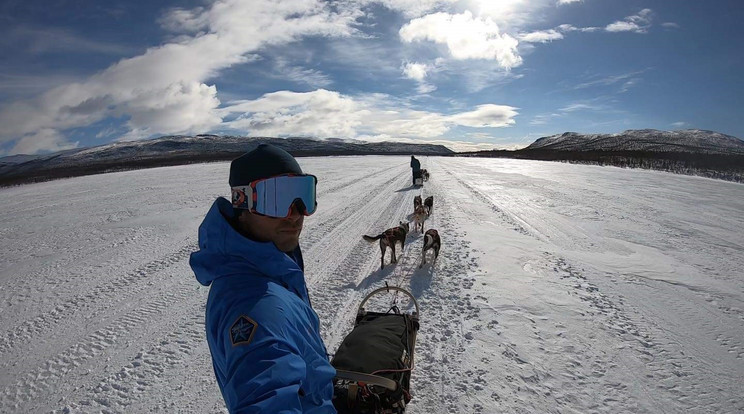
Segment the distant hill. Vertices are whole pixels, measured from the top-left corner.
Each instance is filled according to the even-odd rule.
[[[295,156],[384,155],[450,155],[454,152],[441,145],[401,143],[395,142],[366,143],[358,141],[337,139],[319,140],[299,138],[246,137],[205,135],[195,136],[166,136],[150,140],[114,143],[95,147],[67,150],[45,155],[18,155],[0,158],[0,186],[14,185],[24,183],[114,171],[203,162],[231,160],[253,148],[260,143],[270,143],[284,149]]]
[[[731,155],[736,154],[744,154],[744,141],[735,137],[711,131],[697,130],[662,131],[649,129],[641,130],[628,130],[618,134],[580,134],[571,132],[540,138],[524,149],[527,150],[584,151],[638,151],[661,152],[676,152]]]
[[[663,131],[648,129],[630,130],[617,134],[582,134],[570,132],[540,138],[527,147],[516,151],[499,150],[464,153],[458,154],[465,156],[497,157],[557,161],[661,170],[684,174],[697,175],[740,182],[744,182],[744,141],[738,138],[712,131],[698,130]]]

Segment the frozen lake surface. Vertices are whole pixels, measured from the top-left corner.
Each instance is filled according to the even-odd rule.
[[[743,412],[744,404],[744,185],[658,172],[521,160],[421,157],[432,178],[421,189],[411,187],[408,157],[366,157],[299,158],[302,169],[319,177],[318,213],[306,219],[301,239],[310,293],[329,352],[333,352],[350,328],[359,302],[368,292],[387,283],[410,289],[422,307],[409,413],[582,413]],[[189,254],[196,249],[197,228],[215,197],[229,195],[227,162],[106,174],[0,189],[0,281],[0,412],[129,412],[226,412],[214,378],[204,334],[204,307],[208,290],[197,283],[188,265]],[[414,195],[434,196],[434,212],[424,227],[438,229],[444,244],[437,264],[419,269],[422,235],[412,232],[398,264],[379,270],[379,245],[362,240],[362,234],[376,234],[410,217]]]

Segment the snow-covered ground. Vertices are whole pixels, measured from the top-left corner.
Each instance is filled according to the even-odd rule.
[[[350,328],[357,305],[367,292],[388,283],[410,289],[423,307],[409,413],[493,413],[744,412],[744,185],[666,173],[532,161],[464,158],[421,158],[432,179],[421,189],[411,188],[407,157],[300,158],[303,169],[319,176],[319,210],[306,220],[301,240],[306,261],[306,275],[328,349],[332,352]],[[195,250],[198,225],[215,197],[227,194],[228,162],[115,173],[0,189],[0,322],[0,413],[123,412],[224,412],[204,337],[203,312],[208,289],[198,285],[188,265],[189,253]],[[398,264],[379,270],[379,247],[361,239],[362,234],[375,234],[408,218],[415,194],[434,195],[435,207],[426,228],[438,228],[444,244],[437,264],[418,269],[422,236],[413,232]]]

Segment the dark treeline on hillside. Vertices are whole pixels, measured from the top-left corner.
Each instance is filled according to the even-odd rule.
[[[730,155],[672,152],[640,151],[564,151],[532,149],[512,151],[504,150],[474,152],[456,154],[460,156],[495,157],[567,162],[574,163],[616,166],[626,168],[639,168],[665,171],[689,175],[693,175],[744,183],[744,155]]]
[[[192,153],[166,153],[137,158],[130,158],[118,160],[103,160],[99,162],[88,160],[84,163],[73,163],[62,166],[54,166],[46,168],[42,165],[38,169],[28,170],[15,174],[11,171],[0,175],[0,187],[9,186],[67,178],[113,172],[200,163],[230,161],[242,155],[245,151],[214,151],[216,152]],[[285,148],[295,157],[336,156],[369,155],[411,155],[411,151],[391,151],[385,152],[357,150],[301,149]],[[430,154],[423,150],[423,155],[443,155],[434,153]]]

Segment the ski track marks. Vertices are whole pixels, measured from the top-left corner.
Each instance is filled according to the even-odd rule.
[[[19,348],[21,344],[26,345],[34,340],[37,335],[47,336],[53,328],[66,318],[79,313],[83,308],[91,308],[95,303],[107,309],[113,302],[120,302],[129,297],[135,296],[148,285],[138,283],[148,279],[151,275],[187,258],[197,247],[195,243],[189,243],[176,251],[139,267],[117,279],[106,281],[85,294],[72,297],[59,304],[47,313],[40,314],[9,331],[0,338],[0,356],[12,359],[12,355],[6,355],[10,350]]]
[[[533,375],[520,375],[521,381],[512,376],[506,378],[508,382],[519,383],[518,392],[525,390],[537,396],[552,396],[561,407],[589,407],[602,412],[614,412],[630,408],[635,412],[685,411],[706,412],[721,412],[734,407],[740,412],[744,405],[736,396],[744,394],[744,386],[736,376],[736,369],[728,369],[728,364],[742,366],[742,339],[732,336],[729,329],[738,326],[734,331],[742,332],[741,313],[738,308],[721,304],[719,298],[707,292],[697,292],[688,286],[679,286],[675,294],[669,294],[669,288],[653,289],[654,284],[664,284],[669,282],[641,279],[634,283],[649,285],[650,289],[631,289],[628,294],[637,296],[641,292],[648,292],[648,297],[625,299],[617,283],[608,286],[606,280],[617,281],[619,275],[589,275],[600,284],[590,282],[586,272],[571,264],[564,258],[545,252],[542,257],[535,260],[525,270],[550,276],[564,285],[569,293],[584,303],[582,316],[588,325],[593,325],[617,338],[618,354],[613,356],[593,348],[591,343],[575,338],[566,341],[572,327],[560,325],[542,329],[548,322],[543,315],[531,315],[528,310],[523,316],[530,322],[534,341],[540,344],[539,351],[559,360],[568,353],[568,361],[557,379],[555,374],[520,357],[514,344],[502,343],[502,355],[516,362],[514,373],[529,367]],[[536,238],[550,247],[551,234],[541,233],[537,228],[550,228],[549,222],[532,225],[519,217],[519,212],[511,212],[495,204],[492,199],[448,170],[451,177],[500,217],[506,225],[521,234]],[[594,386],[601,383],[601,401],[588,401],[581,387]],[[684,316],[668,322],[673,326],[666,327],[658,321],[657,309]],[[583,237],[579,228],[572,234],[566,234],[563,238],[579,242]],[[701,331],[710,340],[693,347]],[[551,328],[561,330],[560,338],[551,337]],[[617,372],[630,377],[628,381],[617,381]],[[717,373],[720,383],[711,382],[712,373]],[[704,308],[714,306],[722,315]],[[611,292],[612,297],[602,292],[603,287]],[[477,370],[470,370],[468,377],[477,374]],[[684,325],[673,325],[684,319]],[[535,270],[544,265],[542,272]]]
[[[552,242],[582,241],[583,234],[539,221],[539,217],[510,203],[503,204],[463,178],[456,159],[428,157],[423,163],[432,177],[422,188],[410,188],[410,169],[403,163],[388,167],[352,169],[346,174],[324,169],[328,177],[318,189],[321,209],[305,223],[302,238],[308,284],[328,350],[332,353],[352,327],[357,307],[366,293],[387,283],[409,289],[421,305],[421,328],[418,335],[408,413],[469,413],[514,412],[744,412],[744,389],[738,374],[744,357],[742,345],[742,311],[723,296],[666,281],[596,273],[550,247]],[[65,245],[64,255],[44,256],[24,274],[43,277],[69,265],[75,266],[55,279],[61,290],[44,298],[54,305],[40,304],[44,312],[20,313],[22,305],[30,309],[41,285],[33,283],[2,297],[2,307],[22,316],[0,332],[0,412],[106,413],[193,412],[226,413],[213,373],[204,334],[204,308],[208,289],[197,285],[186,259],[197,248],[193,238],[175,240],[153,237],[152,228],[138,227],[107,240],[105,245],[86,244],[87,251]],[[479,285],[495,276],[482,267],[466,231],[458,227],[462,206],[452,204],[447,188],[455,183],[478,201],[469,214],[492,220],[543,247],[523,267],[547,292],[565,295],[561,301],[572,305],[555,311],[504,304],[477,294]],[[435,195],[434,211],[424,227],[439,229],[443,244],[438,260],[420,269],[422,235],[411,231],[396,264],[391,264],[387,251],[385,269],[379,270],[379,244],[362,241],[361,234],[376,234],[409,217],[415,195]],[[74,271],[103,272],[91,256],[113,254],[112,242],[127,253],[145,237],[155,254],[137,256],[144,264],[90,281],[82,292],[61,282],[78,276]],[[109,225],[138,218],[126,205],[100,218]],[[653,310],[671,309],[679,318],[664,321]],[[328,194],[345,201],[331,205],[322,201]],[[204,202],[201,196],[186,200],[191,204]],[[492,339],[484,349],[484,337]],[[117,265],[112,257],[107,268]],[[3,235],[16,230],[0,229]]]
[[[317,297],[316,311],[321,315],[321,332],[325,335],[328,351],[335,350],[342,336],[349,331],[359,303],[368,289],[375,283],[370,280],[359,281],[379,267],[379,244],[367,242],[361,238],[363,234],[377,234],[405,220],[409,198],[411,207],[413,198],[412,191],[397,191],[406,187],[408,176],[408,168],[395,168],[393,177],[370,189],[367,197],[357,200],[352,200],[339,212],[334,212],[333,217],[318,227],[329,231],[320,235],[321,241],[311,247],[309,257],[318,257],[306,267],[306,273],[313,297]],[[386,264],[386,269],[380,273],[391,272],[395,265]],[[399,261],[405,253],[405,247],[403,252],[397,251]],[[389,263],[389,250],[386,255],[386,263]],[[336,249],[331,252],[327,250],[332,246]],[[328,308],[328,304],[334,305],[336,308]]]
[[[430,261],[419,270],[422,241],[418,241],[408,255],[411,259],[404,263],[408,287],[420,303],[421,311],[421,323],[415,354],[415,366],[411,378],[413,399],[407,413],[483,413],[483,405],[465,396],[483,390],[487,387],[481,371],[463,365],[463,358],[475,333],[467,327],[479,317],[479,308],[473,305],[469,291],[474,286],[479,268],[465,233],[454,224],[453,207],[437,182],[446,172],[435,159],[429,158],[425,167],[431,174],[421,191],[423,198],[434,195],[433,213],[425,223],[425,229],[436,228],[439,232],[442,242],[439,258],[433,265]]]

